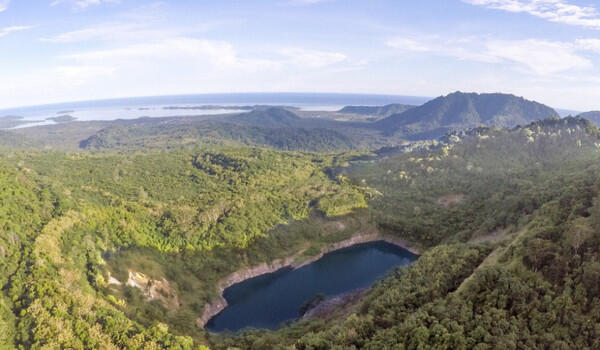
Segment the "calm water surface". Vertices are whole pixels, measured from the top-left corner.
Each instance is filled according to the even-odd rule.
[[[333,296],[371,285],[395,267],[410,264],[418,257],[406,250],[385,242],[380,241],[356,245],[330,253],[315,262],[296,270],[285,268],[273,273],[259,276],[234,285],[224,291],[224,296],[229,306],[209,321],[206,326],[209,331],[218,332],[226,330],[237,331],[248,327],[274,329],[283,322],[297,318],[302,305],[319,293],[329,296]]]
[[[182,110],[164,109],[168,106],[183,106],[187,107],[213,105],[230,106],[253,105],[257,104],[268,105],[282,105],[293,106],[306,110],[337,110],[346,105],[382,105],[392,103],[402,103],[419,105],[425,102],[430,98],[409,96],[389,95],[306,93],[232,93],[230,94],[208,94],[142,97],[89,101],[85,101],[5,109],[0,109],[0,119],[4,116],[21,116],[26,123],[18,127],[25,127],[56,124],[52,121],[46,119],[62,115],[70,115],[81,121],[128,119],[133,119],[143,117],[165,117],[233,113],[246,112],[228,109],[198,110]]]

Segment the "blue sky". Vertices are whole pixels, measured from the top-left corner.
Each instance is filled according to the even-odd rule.
[[[437,96],[454,91],[499,92],[513,93],[558,107],[581,110],[600,109],[600,0],[286,0],[188,0],[166,1],[118,0],[0,0],[0,108],[47,103],[117,97],[194,93],[237,92],[345,92]]]

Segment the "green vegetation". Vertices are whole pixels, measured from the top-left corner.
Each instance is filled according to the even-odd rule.
[[[301,322],[274,332],[256,330],[243,332],[237,335],[211,337],[217,350],[232,346],[247,349],[384,349],[389,348],[410,349],[429,348],[452,349],[532,348],[547,349],[597,348],[600,343],[598,277],[600,197],[599,132],[589,121],[575,118],[561,120],[552,119],[511,130],[481,128],[448,136],[448,142],[419,153],[399,154],[382,159],[356,162],[341,172],[355,183],[373,187],[384,194],[370,201],[370,214],[383,230],[431,248],[411,267],[399,270],[396,275],[376,285],[350,316],[343,312],[321,321]]]
[[[332,209],[318,201],[329,193],[356,191],[357,207],[365,204],[356,186],[332,182],[323,171],[335,161],[332,157],[278,152],[250,148],[236,149],[214,148],[210,150],[122,155],[110,154],[70,154],[36,151],[8,152],[2,165],[2,208],[0,218],[3,233],[0,242],[0,265],[7,274],[3,275],[1,304],[3,344],[18,344],[26,348],[57,347],[82,348],[134,348],[138,345],[179,348],[192,348],[193,339],[173,336],[153,315],[136,315],[135,302],[128,308],[108,290],[106,258],[125,248],[127,252],[143,252],[192,265],[185,257],[213,259],[205,264],[215,269],[209,277],[203,277],[205,295],[197,295],[195,316],[163,319],[179,331],[190,329],[198,342],[202,339],[194,325],[203,307],[201,300],[208,301],[216,292],[216,279],[245,265],[240,259],[222,269],[228,259],[220,259],[221,255],[245,254],[254,251],[260,253],[248,261],[264,261],[278,249],[256,249],[273,243],[260,243],[266,232],[277,225],[307,217],[313,203],[326,210]],[[139,302],[147,312],[156,302],[148,303],[137,290],[126,287],[115,295]],[[176,270],[178,287],[185,291],[183,269]],[[297,240],[281,244],[289,251]],[[256,240],[256,248],[244,250]],[[182,304],[188,303],[183,291]],[[118,278],[122,271],[115,267]]]
[[[363,154],[315,154],[242,147],[237,141],[214,140],[169,149],[174,138],[140,127],[140,138],[126,138],[138,132],[137,126],[125,128],[122,135],[91,139],[88,147],[96,152],[64,152],[22,149],[3,150],[0,163],[0,349],[571,349],[600,347],[600,134],[594,125],[582,118],[549,119],[509,130],[488,127],[453,133],[409,153],[388,152],[377,157]],[[401,269],[379,283],[349,310],[334,312],[327,319],[298,322],[276,331],[250,330],[238,334],[209,335],[195,323],[207,304],[216,297],[220,280],[236,271],[287,257],[301,261],[319,253],[325,246],[351,237],[358,232],[383,233],[407,242],[425,252],[411,267]],[[120,134],[118,129],[105,129],[106,134]]]
[[[333,130],[325,129],[308,129],[285,127],[280,127],[275,129],[253,126],[245,126],[227,123],[204,122],[200,123],[162,125],[158,124],[137,124],[125,127],[114,126],[103,129],[80,143],[82,149],[96,150],[119,149],[123,150],[132,149],[156,149],[194,147],[201,145],[238,143],[244,145],[251,145],[276,148],[282,150],[319,151],[323,152],[355,149],[357,145],[350,138]]]
[[[249,112],[220,115],[194,115],[194,109],[205,109],[211,107],[167,107],[166,109],[189,109],[190,116],[154,118],[145,117],[129,120],[70,122],[68,115],[49,118],[61,123],[53,125],[10,130],[1,139],[0,146],[16,148],[31,147],[69,151],[116,151],[121,152],[178,149],[191,149],[204,146],[240,146],[263,147],[289,151],[320,152],[337,152],[353,150],[374,150],[385,147],[394,147],[405,144],[407,140],[422,140],[437,139],[449,131],[482,126],[514,127],[519,124],[523,125],[535,120],[558,116],[553,109],[544,105],[508,94],[470,94],[459,92],[437,98],[418,107],[395,104],[371,107],[359,106],[349,106],[338,112],[316,111],[304,111],[290,107],[248,106],[240,107]],[[9,116],[5,121],[9,127],[24,121]],[[377,116],[368,118],[368,113]]]

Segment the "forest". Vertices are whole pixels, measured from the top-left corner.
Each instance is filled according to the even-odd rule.
[[[126,145],[73,152],[13,146],[0,150],[0,268],[7,272],[0,276],[0,349],[209,349],[472,349],[595,349],[600,347],[600,131],[587,119],[552,118],[512,128],[484,127],[455,132],[413,150],[401,149],[380,154],[358,151],[316,153],[247,146],[244,142],[194,144],[188,147],[140,149]],[[414,264],[397,270],[371,288],[356,304],[332,313],[326,318],[294,322],[275,331],[248,330],[237,333],[210,334],[196,324],[207,303],[218,295],[218,281],[239,269],[291,256],[301,260],[317,254],[323,247],[362,232],[383,234],[401,239],[424,252]],[[147,285],[127,285],[132,275]],[[158,290],[158,296],[149,301],[148,290]]]

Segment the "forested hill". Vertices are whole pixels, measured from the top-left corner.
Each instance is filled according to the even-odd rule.
[[[414,107],[386,118],[386,114],[406,109],[412,106],[394,104],[377,107],[349,106],[337,112],[317,111],[305,111],[291,107],[279,106],[253,106],[250,112],[221,115],[195,115],[192,108],[189,116],[132,119],[128,120],[74,122],[4,131],[0,146],[19,148],[31,146],[64,150],[90,150],[97,151],[113,149],[128,150],[179,148],[210,144],[232,144],[267,147],[283,150],[322,152],[357,150],[373,150],[383,147],[393,147],[404,144],[408,141],[436,139],[453,130],[463,130],[478,126],[508,126],[523,125],[535,120],[556,116],[556,112],[549,107],[511,95],[499,94],[475,94],[455,93],[444,97],[440,97],[418,107]]]
[[[22,148],[31,146],[32,142],[25,137],[17,135],[11,132],[7,131],[0,130],[0,148]]]
[[[588,111],[590,112],[586,112],[579,114],[579,118],[580,117],[587,119],[591,121],[597,125],[600,125],[600,111]]]
[[[262,127],[271,128],[292,127],[301,125],[303,119],[287,109],[280,107],[269,107],[267,108],[256,109],[250,112],[241,114],[228,118],[228,121],[231,122]]]
[[[201,150],[140,153],[134,155],[66,153],[37,151],[5,153],[0,162],[0,295],[0,349],[204,349],[203,330],[194,324],[208,298],[215,296],[217,279],[247,264],[262,262],[278,254],[288,254],[311,240],[299,235],[266,242],[258,249],[249,244],[266,239],[269,231],[278,225],[306,218],[312,209],[331,215],[345,215],[365,205],[364,190],[328,179],[325,170],[336,162],[332,156],[305,155],[248,148],[207,147]],[[151,302],[143,292],[126,285],[128,269],[134,267],[154,278],[164,278],[169,292],[179,296],[171,311],[157,301]],[[126,276],[116,275],[124,282],[122,295],[112,279],[107,263],[113,254],[135,251],[141,264],[118,264]],[[170,267],[164,263],[173,258],[180,263]],[[200,269],[196,275],[189,271],[190,265]]]
[[[383,194],[369,202],[370,211],[382,231],[431,247],[411,267],[402,269],[378,284],[355,307],[346,306],[325,319],[296,324],[276,332],[250,331],[234,336],[212,337],[216,349],[226,349],[230,346],[247,349],[276,349],[290,347],[306,349],[595,349],[600,347],[600,196],[600,140],[597,128],[587,120],[576,118],[543,120],[510,130],[499,128],[482,128],[450,135],[444,145],[412,153],[398,153],[375,160],[357,162],[339,173],[356,184],[372,188]]]
[[[403,113],[396,114],[375,123],[375,127],[386,133],[400,132],[408,136],[426,138],[442,135],[445,131],[457,129],[465,129],[481,125],[491,125],[505,127],[511,127],[551,117],[558,117],[557,113],[550,107],[512,95],[496,93],[492,94],[484,94],[455,92],[446,96],[439,97],[418,107],[409,110]]]
[[[417,107],[413,105],[399,104],[389,104],[382,106],[345,106],[337,112],[341,113],[345,113],[367,115],[386,117],[390,116],[390,115],[402,113],[408,110]]]
[[[0,168],[0,269],[0,348],[15,349],[205,349],[350,349],[425,348],[469,349],[506,348],[563,349],[598,348],[600,316],[600,142],[598,129],[584,118],[554,118],[514,128],[483,127],[451,134],[423,149],[347,163],[349,159],[364,159],[348,152],[329,155],[205,144],[201,147],[143,150],[132,152],[67,153],[41,150],[15,151],[3,150]],[[364,232],[385,234],[422,249],[425,253],[410,267],[393,274],[370,290],[359,302],[331,312],[330,318],[298,322],[276,331],[249,331],[238,334],[208,335],[195,321],[218,293],[218,281],[236,271],[291,256],[307,259],[319,253],[323,247]]]
[[[191,122],[139,123],[107,127],[80,142],[79,147],[85,150],[99,151],[104,150],[130,150],[193,147],[200,145],[221,144],[239,144],[275,148],[274,149],[319,152],[326,152],[355,149],[358,144],[351,138],[334,130],[321,128],[304,128],[279,126],[280,122],[266,123],[271,127],[263,127],[226,122],[205,121]]]

